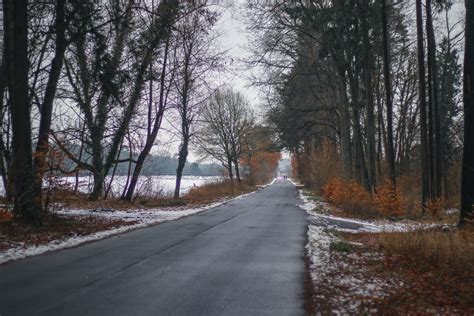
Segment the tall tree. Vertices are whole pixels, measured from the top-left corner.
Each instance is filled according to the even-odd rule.
[[[49,137],[50,133],[53,109],[53,105],[55,98],[58,83],[63,65],[65,53],[67,47],[66,34],[65,35],[68,22],[66,19],[66,0],[57,0],[55,6],[55,54],[52,60],[50,72],[46,86],[45,95],[40,110],[40,122],[38,134],[38,139],[34,156],[34,166],[35,176],[34,181],[37,198],[42,204],[42,189],[43,177],[46,170],[46,158],[49,148]]]
[[[473,224],[474,216],[473,208],[474,198],[474,4],[470,1],[465,1],[466,12],[465,27],[465,42],[464,65],[463,91],[464,103],[464,145],[462,169],[461,190],[461,211],[459,225],[461,226],[467,223]]]
[[[239,160],[242,156],[247,134],[253,124],[253,117],[247,101],[242,94],[229,89],[216,91],[213,97],[204,109],[202,126],[198,140],[201,153],[205,156],[209,156],[219,161],[227,170],[232,181],[235,173],[238,181],[240,180]]]
[[[442,183],[442,160],[443,152],[441,135],[442,131],[440,112],[439,95],[438,68],[436,55],[436,40],[433,23],[432,2],[431,0],[426,0],[425,6],[426,8],[426,22],[427,44],[428,87],[429,126],[429,132],[430,164],[431,168],[430,173],[431,185],[431,198],[440,198],[442,191],[441,185]]]
[[[422,0],[416,0],[416,17],[417,39],[418,63],[419,93],[420,121],[420,136],[421,158],[422,186],[422,207],[423,213],[430,196],[429,166],[428,159],[428,149],[427,126],[427,115],[426,110],[427,106],[426,97],[426,87],[425,64],[424,41],[422,4]]]
[[[166,40],[170,34],[172,26],[176,21],[181,5],[175,1],[161,1],[152,14],[156,17],[149,21],[145,21],[133,13],[140,9],[135,6],[137,0],[129,0],[124,3],[111,0],[111,11],[112,27],[108,30],[113,36],[113,43],[109,49],[107,39],[107,30],[94,34],[94,54],[78,54],[77,57],[83,56],[83,60],[77,60],[78,68],[85,68],[86,75],[83,77],[88,79],[87,73],[95,73],[96,83],[99,87],[95,98],[84,99],[81,94],[81,87],[71,79],[70,82],[73,87],[73,93],[86,122],[89,151],[92,157],[90,162],[80,161],[70,151],[67,156],[78,164],[81,168],[89,170],[93,175],[94,183],[90,198],[96,200],[102,196],[105,177],[111,169],[119,160],[120,148],[129,127],[130,122],[135,115],[142,96],[150,66],[158,49]],[[143,29],[132,28],[133,23],[144,23]],[[80,65],[95,65],[94,70]],[[136,38],[130,39],[132,30]],[[64,146],[60,146],[63,150],[68,151]]]
[[[382,0],[381,4],[382,6],[382,17],[383,39],[383,49],[384,71],[384,79],[386,100],[387,120],[387,131],[386,129],[387,137],[387,154],[386,152],[389,168],[389,172],[391,181],[393,186],[396,187],[395,159],[394,143],[393,138],[393,104],[391,80],[390,67],[390,51],[389,36],[387,12],[389,8],[386,0]]]
[[[32,155],[32,145],[30,113],[30,105],[28,97],[28,67],[29,63],[28,56],[28,0],[8,0],[4,2],[5,14],[4,20],[5,26],[4,31],[8,34],[7,47],[7,61],[11,66],[8,73],[12,128],[12,162],[10,168],[9,177],[13,191],[14,214],[29,224],[40,225],[42,221],[42,210],[40,201],[34,189],[34,173]]]
[[[221,52],[215,52],[214,43],[217,38],[216,34],[211,31],[212,27],[217,20],[217,14],[212,12],[206,8],[195,12],[177,27],[178,55],[176,53],[175,64],[178,69],[178,73],[174,79],[177,96],[177,100],[175,108],[179,118],[176,128],[180,137],[180,143],[178,155],[178,164],[176,170],[176,180],[175,185],[174,198],[180,198],[181,182],[189,151],[189,145],[195,135],[195,125],[199,118],[205,104],[212,94],[206,79],[213,72],[219,70],[220,66]]]
[[[147,133],[145,141],[145,145],[138,156],[133,172],[132,176],[126,190],[121,199],[132,201],[133,196],[144,164],[156,140],[164,115],[167,105],[167,101],[169,90],[166,83],[166,77],[168,64],[169,44],[169,38],[165,44],[162,67],[160,75],[159,94],[157,105],[155,110],[153,98],[153,81],[150,77],[149,103],[148,114],[148,124]],[[152,118],[152,114],[154,112],[154,118]]]

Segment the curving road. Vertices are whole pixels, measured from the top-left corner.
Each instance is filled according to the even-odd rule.
[[[287,181],[280,181],[252,195],[232,201],[222,206],[182,219],[135,231],[75,248],[47,254],[0,266],[0,316],[19,315],[303,315],[304,287],[304,248],[307,226],[305,213],[296,206],[298,201],[296,188]]]

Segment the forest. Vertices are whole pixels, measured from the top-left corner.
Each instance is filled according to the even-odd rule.
[[[57,177],[90,174],[93,178],[93,187],[88,197],[93,201],[104,198],[106,176],[120,174],[127,174],[127,186],[121,199],[132,201],[136,196],[136,187],[140,175],[150,174],[150,167],[159,170],[160,161],[152,160],[150,153],[169,150],[171,141],[179,143],[174,172],[177,176],[174,196],[179,199],[182,175],[189,172],[187,164],[191,147],[202,161],[220,165],[231,180],[241,181],[240,171],[254,183],[266,181],[275,170],[279,152],[264,125],[257,120],[248,100],[239,92],[218,79],[230,59],[217,43],[219,33],[215,26],[223,10],[221,6],[190,2],[144,0],[106,1],[28,1],[4,0],[2,4],[2,47],[0,96],[0,171],[7,200],[16,219],[39,226],[46,211],[44,179],[52,176]]]
[[[265,69],[257,84],[270,90],[268,117],[280,144],[292,152],[294,172],[307,185],[339,204],[348,204],[347,208],[373,208],[370,201],[383,199],[380,212],[398,216],[422,216],[430,212],[438,212],[441,208],[461,206],[460,225],[471,221],[474,184],[472,178],[473,157],[471,87],[469,77],[472,66],[469,27],[470,2],[466,1],[466,21],[463,15],[464,6],[462,1],[355,1],[315,1],[277,2],[273,6],[254,4],[251,28],[260,36],[255,38],[253,61]],[[362,200],[357,202],[354,198],[359,192]]]

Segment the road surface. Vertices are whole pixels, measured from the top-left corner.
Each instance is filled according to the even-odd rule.
[[[34,257],[0,266],[0,316],[19,315],[299,315],[304,314],[304,250],[307,226],[305,213],[295,205],[299,203],[296,189],[289,181],[282,180],[252,195],[232,201],[222,206],[182,219],[135,231],[78,247]]]

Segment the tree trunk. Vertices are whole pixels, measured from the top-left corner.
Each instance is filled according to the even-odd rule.
[[[431,140],[432,144],[433,152],[431,152],[431,156],[433,172],[432,173],[433,180],[431,185],[432,187],[432,198],[440,198],[442,194],[442,184],[443,172],[442,159],[443,155],[442,136],[442,130],[440,112],[439,96],[438,73],[436,54],[436,41],[433,24],[432,13],[432,8],[431,0],[426,0],[426,21],[427,39],[428,69],[429,103],[429,108],[432,109],[432,116],[429,117],[432,119],[432,136],[435,140]]]
[[[351,143],[350,116],[349,107],[349,103],[347,98],[346,85],[342,83],[342,86],[339,92],[341,97],[341,102],[339,103],[340,119],[341,151],[341,155],[343,174],[344,179],[348,180],[352,178],[352,166]],[[295,151],[297,152],[298,164],[300,156],[299,151]],[[345,80],[342,76],[341,81]],[[301,173],[299,176],[301,177]]]
[[[465,45],[464,68],[463,90],[464,104],[464,145],[462,171],[461,188],[461,204],[459,225],[462,226],[468,223],[473,226],[474,214],[473,210],[474,194],[474,4],[470,1],[465,1],[466,12],[465,27]]]
[[[7,41],[8,61],[11,65],[11,72],[9,78],[9,87],[11,102],[11,114],[13,138],[12,141],[12,162],[10,168],[10,181],[12,182],[14,203],[14,214],[29,224],[36,225],[40,225],[42,221],[42,210],[39,196],[40,192],[36,192],[34,188],[34,174],[32,156],[32,144],[30,114],[30,106],[28,98],[28,35],[27,0],[7,0],[3,2],[7,8],[6,21],[7,28],[4,30],[12,37]],[[8,21],[11,16],[13,21]]]
[[[149,67],[150,63],[152,63],[155,52],[157,48],[163,40],[168,38],[170,34],[172,25],[179,9],[179,3],[172,1],[162,1],[157,9],[157,13],[162,14],[151,24],[150,31],[153,36],[146,50],[138,68],[137,75],[135,78],[129,101],[118,127],[112,139],[110,148],[104,166],[105,174],[109,171],[114,162],[118,148],[125,135],[132,117],[135,113],[136,107],[139,102],[145,81],[145,75]],[[152,32],[158,30],[157,32]]]
[[[152,148],[161,127],[162,119],[165,112],[166,105],[165,98],[165,81],[167,64],[169,48],[169,37],[166,43],[163,62],[162,69],[160,76],[160,92],[158,110],[155,117],[152,128],[149,124],[149,128],[151,128],[151,132],[148,134],[145,146],[139,156],[137,160],[131,180],[126,193],[122,195],[122,199],[124,199],[128,201],[132,201],[133,196],[139,176],[143,167],[143,165]],[[150,85],[150,90],[152,87]],[[149,112],[151,109],[149,107]],[[151,119],[151,116],[148,117]]]
[[[395,157],[393,135],[393,110],[392,89],[391,85],[390,62],[390,48],[389,41],[388,26],[387,9],[386,0],[382,0],[382,18],[383,40],[383,48],[384,70],[384,80],[386,96],[387,122],[387,158],[389,169],[390,179],[393,187],[397,187],[396,186]]]
[[[241,182],[241,178],[240,173],[238,160],[236,159],[234,159],[234,168],[236,177],[239,183]]]
[[[91,138],[92,148],[92,165],[94,169],[93,172],[93,177],[94,181],[93,185],[93,189],[90,195],[90,199],[94,201],[98,200],[102,195],[104,178],[105,174],[103,167],[103,154],[101,142],[98,137],[92,136]]]
[[[179,199],[180,195],[181,181],[188,154],[189,135],[187,135],[183,140],[183,142],[180,149],[178,157],[178,162],[175,187],[174,196],[175,199]]]
[[[5,45],[4,45],[2,53],[2,59],[0,71],[2,75],[0,77],[0,122],[3,124],[5,117],[4,115],[7,113],[8,109],[7,110],[8,105],[4,102],[5,100],[5,94],[7,86],[7,76],[8,69],[6,63],[6,58],[7,60]],[[2,180],[3,185],[5,192],[5,196],[8,197],[8,169],[9,161],[7,149],[4,142],[3,137],[3,129],[0,129],[0,173]],[[3,44],[8,40],[4,33]],[[4,24],[2,26],[5,31]]]
[[[36,150],[34,156],[34,184],[40,204],[43,196],[41,194],[43,177],[47,167],[46,164],[46,158],[49,148],[49,139],[53,107],[53,103],[55,98],[58,83],[64,60],[64,57],[67,45],[65,35],[66,28],[65,13],[65,0],[57,0],[56,3],[55,32],[56,36],[55,49],[55,55],[52,61],[49,75],[46,87],[44,99],[41,105],[40,122]]]
[[[425,62],[424,60],[425,56],[424,52],[423,33],[422,0],[416,0],[416,14],[417,40],[418,62],[419,92],[420,119],[421,161],[422,183],[422,213],[424,214],[427,201],[428,203],[430,189],[429,186],[429,175],[428,152],[427,136],[426,93]]]
[[[125,200],[126,193],[127,193],[131,177],[131,170],[133,154],[133,147],[131,143],[130,131],[128,129],[127,132],[127,138],[129,145],[129,159],[127,171],[127,178],[121,195],[121,199],[124,200]]]
[[[375,119],[373,88],[373,66],[372,49],[369,36],[369,17],[368,13],[369,9],[369,0],[364,0],[364,16],[362,25],[363,29],[364,55],[364,75],[366,110],[367,123],[366,127],[367,135],[367,146],[368,168],[368,184],[371,193],[375,193],[376,183],[376,162]]]
[[[228,171],[230,180],[233,181],[234,177],[232,167],[232,161],[230,157],[228,157],[227,160],[227,164],[226,168]]]

